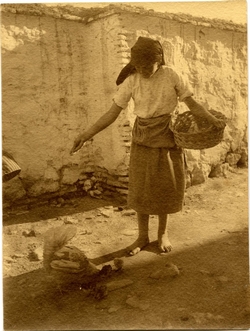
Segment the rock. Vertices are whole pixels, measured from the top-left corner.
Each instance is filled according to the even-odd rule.
[[[15,260],[11,257],[4,257],[4,262],[11,263],[15,262]]]
[[[57,203],[62,205],[65,204],[65,200],[61,197],[60,196],[57,200]]]
[[[120,280],[112,281],[106,284],[108,291],[112,291],[128,286],[133,284],[133,281],[129,279],[124,279]]]
[[[103,209],[101,212],[102,215],[108,218],[112,216],[113,212],[113,210],[107,210]]]
[[[128,209],[130,210],[123,210],[121,214],[123,216],[129,216],[137,214],[136,213],[136,211],[132,209]]]
[[[121,234],[127,236],[134,236],[136,234],[137,230],[126,230],[121,233]]]
[[[15,253],[14,255],[13,253],[13,258],[19,258],[26,257],[24,256],[26,255],[22,254]]]
[[[78,220],[73,218],[69,216],[68,216],[64,218],[63,219],[64,224],[77,224],[78,222]]]
[[[28,256],[29,260],[32,261],[42,261],[43,259],[43,248],[41,247],[39,247],[29,253]]]
[[[98,196],[102,194],[102,192],[100,190],[96,189],[93,191],[95,195],[99,195]]]
[[[180,274],[180,272],[177,266],[173,264],[169,263],[171,264],[167,264],[164,268],[154,271],[150,274],[150,278],[159,280],[160,279],[168,279],[170,280],[174,278]]]
[[[228,153],[226,157],[226,160],[225,160],[230,166],[235,167],[236,167],[238,162],[241,158],[241,154],[237,153]]]
[[[100,199],[102,197],[100,195],[95,193],[95,190],[89,190],[88,192],[91,197],[94,198]]]
[[[23,236],[28,237],[36,237],[36,234],[34,230],[26,231],[26,230],[22,232]]]
[[[71,185],[75,183],[78,179],[80,175],[80,168],[78,166],[74,165],[75,166],[67,167],[66,167],[62,169],[62,173],[61,184],[67,185]]]
[[[227,163],[223,163],[225,164],[219,164],[215,166],[212,170],[209,175],[210,178],[217,177],[227,177],[229,170],[229,164]]]
[[[124,265],[124,261],[123,260],[119,258],[115,258],[114,260],[114,264],[117,270],[121,270],[122,269]]]
[[[85,180],[83,188],[86,192],[90,190],[92,187],[92,181],[90,179],[86,179],[88,180]]]

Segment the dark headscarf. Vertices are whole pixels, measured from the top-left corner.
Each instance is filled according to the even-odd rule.
[[[131,59],[129,63],[122,69],[116,81],[116,84],[119,85],[130,75],[136,72],[135,66],[141,66],[141,65],[145,66],[153,64],[156,62],[160,62],[160,66],[165,64],[164,55],[162,47],[159,41],[150,38],[144,37],[139,37],[136,43],[131,49]]]

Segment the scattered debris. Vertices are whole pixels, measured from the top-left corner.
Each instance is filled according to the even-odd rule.
[[[26,230],[22,232],[22,235],[26,237],[36,237],[36,232],[34,230],[26,231]]]

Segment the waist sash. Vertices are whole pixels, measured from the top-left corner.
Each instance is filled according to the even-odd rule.
[[[136,118],[132,133],[132,141],[137,144],[149,147],[156,148],[166,147],[167,148],[171,148],[175,146],[174,137],[173,133],[170,129],[169,126],[171,118],[171,115],[168,114],[153,118],[142,118],[138,117]]]

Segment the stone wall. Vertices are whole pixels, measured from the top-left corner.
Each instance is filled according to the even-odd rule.
[[[56,9],[48,9],[41,5],[2,6],[2,118],[3,148],[14,155],[22,169],[19,177],[3,185],[4,198],[9,201],[51,193],[56,194],[77,190],[87,175],[95,175],[105,188],[115,189],[124,194],[127,192],[129,156],[129,149],[134,118],[132,102],[121,114],[115,123],[99,134],[89,143],[73,156],[68,155],[74,139],[84,128],[91,125],[110,107],[113,95],[116,89],[115,80],[120,70],[129,60],[130,48],[140,35],[148,36],[159,40],[163,44],[166,60],[187,76],[194,91],[196,99],[225,114],[228,118],[224,141],[219,145],[211,149],[200,151],[186,150],[188,165],[188,177],[190,185],[204,182],[215,167],[226,162],[233,166],[246,155],[247,137],[247,70],[246,31],[243,27],[223,22],[205,22],[194,18],[160,14],[124,6],[111,6],[94,16],[91,11],[84,11],[84,15],[62,14]],[[185,105],[179,105],[179,111],[186,111]]]

